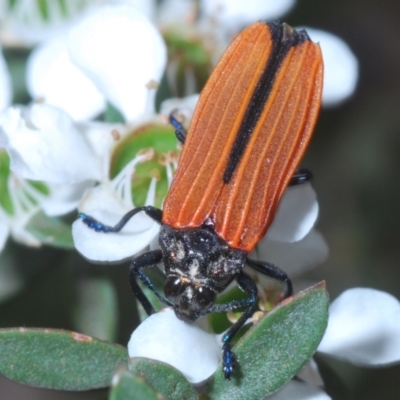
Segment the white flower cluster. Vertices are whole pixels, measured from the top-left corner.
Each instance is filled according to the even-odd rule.
[[[244,26],[256,20],[278,18],[294,6],[293,0],[279,2],[251,0],[245,3],[238,1],[205,0],[201,2],[202,19],[194,22],[195,2],[174,0],[164,1],[158,9],[153,1],[121,0],[105,2],[81,2],[79,6],[69,5],[64,12],[69,18],[63,19],[56,6],[48,6],[49,21],[43,21],[32,3],[27,7],[27,2],[18,1],[8,10],[3,6],[1,18],[4,22],[0,37],[6,44],[15,43],[26,45],[37,44],[29,57],[26,76],[26,85],[35,103],[29,106],[9,106],[12,96],[11,83],[4,59],[0,56],[0,110],[4,110],[0,117],[0,146],[7,151],[11,159],[8,188],[13,205],[13,211],[0,209],[0,250],[10,233],[17,240],[30,245],[41,243],[23,228],[39,208],[49,215],[62,215],[77,207],[84,212],[89,212],[109,224],[135,205],[125,189],[128,181],[121,176],[114,178],[114,184],[109,180],[110,156],[114,142],[112,132],[123,134],[133,127],[157,118],[154,112],[155,89],[160,80],[166,65],[166,46],[157,28],[176,25],[177,21],[197,24],[200,32],[209,27],[217,35],[220,30],[227,41]],[[329,60],[325,63],[326,77],[324,97],[330,103],[342,101],[354,89],[357,73],[357,65],[354,57],[345,45],[331,35],[313,31],[311,36],[320,41],[325,57]],[[113,245],[108,252],[115,254],[115,259],[121,259],[144,248],[157,233],[157,229],[147,216],[136,216],[133,236],[131,253],[118,252]],[[124,117],[128,125],[113,125],[92,121],[96,116],[105,111],[107,102],[116,107]],[[26,180],[46,182],[49,191],[45,196]],[[85,234],[77,226],[73,229],[79,247],[84,242]],[[81,247],[78,248],[89,258],[107,260],[109,255],[95,255]],[[132,174],[139,158],[121,173],[124,177]],[[194,106],[193,97],[179,104],[192,110]],[[149,191],[148,204],[154,203],[154,189]],[[331,92],[345,87],[347,91],[344,95]],[[353,60],[338,72],[338,68],[348,59]],[[342,84],[351,75],[353,84]],[[100,181],[100,187],[89,189]],[[334,54],[340,54],[340,64]]]
[[[18,241],[31,245],[41,245],[25,228],[27,222],[39,209],[52,216],[62,215],[77,208],[111,226],[134,206],[131,194],[131,177],[138,163],[150,157],[149,152],[138,153],[117,176],[110,180],[110,158],[115,141],[134,127],[159,118],[154,111],[155,90],[165,69],[167,53],[164,41],[157,27],[191,21],[205,27],[210,20],[215,31],[220,30],[225,39],[255,20],[277,18],[293,7],[295,1],[249,0],[201,0],[202,21],[194,22],[195,2],[179,0],[167,0],[157,9],[154,1],[142,0],[110,1],[103,2],[83,2],[85,7],[70,10],[71,19],[63,24],[39,25],[37,13],[31,12],[28,26],[17,22],[24,12],[22,6],[0,16],[6,23],[1,33],[2,43],[11,43],[4,38],[13,38],[13,42],[36,44],[28,60],[26,83],[34,102],[28,106],[10,105],[12,96],[11,82],[4,59],[0,54],[0,158],[4,149],[10,158],[10,172],[7,179],[7,187],[12,205],[11,212],[0,207],[0,251],[10,233]],[[379,365],[397,362],[400,357],[400,306],[397,300],[386,294],[370,289],[353,289],[344,293],[332,304],[329,327],[318,351],[345,358],[357,363]],[[256,250],[254,256],[277,264],[291,274],[324,260],[327,255],[327,247],[321,235],[313,228],[318,214],[316,195],[308,183],[287,190],[271,228]],[[189,325],[177,320],[173,312],[168,310],[148,318],[133,334],[129,346],[130,356],[155,357],[176,366],[193,382],[199,382],[209,377],[219,364],[220,348],[214,335],[203,332],[195,325]],[[121,260],[143,250],[157,236],[159,226],[142,213],[134,217],[121,234],[100,235],[89,229],[79,220],[73,224],[73,235],[77,249],[89,259],[101,261]],[[345,43],[331,34],[307,28],[312,40],[320,42],[325,61],[324,103],[329,106],[339,103],[352,94],[356,86],[358,71],[357,60]],[[327,395],[313,385],[293,381],[270,398],[277,399],[328,399]],[[92,120],[105,110],[108,101],[125,117],[126,124],[112,124]],[[192,96],[182,101],[170,100],[164,103],[162,112],[167,113],[178,105],[190,117],[198,96]],[[154,205],[156,178],[150,184],[145,204]],[[47,194],[40,191],[30,181],[40,181],[46,184]],[[164,343],[173,341],[177,343],[172,354]],[[166,164],[167,174],[170,183],[174,166]],[[16,1],[18,5],[25,4],[34,2]],[[189,366],[187,354],[191,354]]]

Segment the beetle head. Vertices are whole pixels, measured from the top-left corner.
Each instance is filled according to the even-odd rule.
[[[195,284],[185,277],[169,276],[166,281],[164,288],[164,292],[167,299],[173,303],[175,312],[179,319],[189,322],[193,322],[200,316],[207,314],[210,310],[216,298],[217,293],[208,287],[197,283]]]

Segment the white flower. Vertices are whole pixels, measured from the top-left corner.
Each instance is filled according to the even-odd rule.
[[[297,274],[307,268],[310,268],[324,261],[328,255],[328,246],[320,233],[313,228],[318,216],[318,212],[319,208],[315,192],[309,182],[287,188],[279,205],[276,215],[272,224],[267,231],[266,235],[260,241],[250,256],[262,261],[267,261],[273,263],[286,272],[291,276]],[[262,274],[257,274],[261,281],[266,280]]]
[[[126,5],[105,7],[82,20],[70,33],[69,39],[70,53],[77,64],[96,84],[107,98],[122,112],[131,125],[118,133],[123,136],[128,130],[133,131],[146,124],[155,122],[160,123],[154,113],[154,101],[156,82],[160,80],[166,61],[166,52],[165,45],[160,35],[144,16],[131,7]],[[124,228],[121,233],[98,233],[90,229],[79,219],[73,225],[73,235],[76,247],[88,259],[101,261],[116,261],[132,256],[144,248],[152,241],[159,231],[159,224],[143,213],[138,213]],[[113,226],[127,212],[135,207],[131,195],[131,180],[137,164],[151,157],[148,152],[136,156],[115,178],[109,180],[109,160],[103,164],[108,166],[103,169],[103,177],[98,187],[87,191],[79,206],[79,211],[97,219],[105,224]],[[152,177],[145,205],[154,205],[155,199],[156,178]],[[173,161],[165,161],[169,183],[172,179],[172,170],[175,166]]]
[[[386,366],[400,362],[400,302],[390,294],[370,288],[354,288],[346,290],[330,304],[328,326],[317,351],[321,354],[347,361],[353,364],[368,367]],[[301,371],[300,378],[314,385],[319,385],[321,381],[316,363],[309,363],[307,372]]]
[[[27,86],[32,97],[61,108],[71,115],[74,120],[87,120],[97,115],[105,109],[105,98],[120,110],[127,121],[134,121],[137,117],[153,112],[155,89],[166,64],[166,48],[161,36],[143,14],[136,10],[145,8],[137,1],[121,1],[109,6],[95,7],[69,29],[50,38],[32,52],[27,67]]]
[[[69,57],[67,46],[67,36],[65,33],[49,39],[33,50],[28,60],[27,67],[27,87],[32,98],[63,109],[76,121],[91,119],[96,116],[105,109],[105,100],[103,96],[92,82],[84,74],[81,70],[72,63]]]
[[[8,212],[0,206],[0,251],[2,251],[6,242],[7,237],[11,235],[16,241],[29,246],[37,247],[41,245],[40,241],[34,237],[31,233],[27,231],[26,226],[29,221],[36,213],[39,209],[38,204],[45,196],[31,184],[23,179],[18,178],[15,174],[10,173],[7,179],[7,191],[9,195],[12,209]]]
[[[136,164],[143,160],[143,155],[135,157],[114,179],[110,180],[110,157],[114,141],[111,137],[122,135],[133,127],[113,126],[103,123],[75,123],[74,120],[85,120],[104,109],[104,98],[81,70],[88,74],[112,103],[119,107],[127,119],[135,122],[136,126],[153,120],[155,88],[165,65],[166,49],[160,35],[144,16],[133,7],[133,3],[140,8],[147,8],[139,1],[117,2],[113,5],[95,8],[70,29],[68,39],[65,33],[57,35],[36,49],[31,56],[28,69],[28,80],[32,96],[42,98],[49,104],[37,104],[30,107],[14,107],[7,110],[0,118],[0,145],[4,146],[11,158],[11,170],[21,179],[41,180],[46,183],[49,194],[36,199],[35,204],[49,215],[59,215],[73,209],[79,204],[79,209],[104,218],[104,222],[117,219],[134,206],[130,196],[130,180]],[[83,231],[79,229],[80,221],[74,224],[74,237],[85,256],[99,260],[109,259],[104,253],[97,258],[91,256],[101,249],[113,255],[114,259],[120,259],[139,251],[151,241],[158,232],[159,226],[146,215],[139,215],[133,221],[134,227],[129,236],[129,223],[123,234],[126,240],[118,238],[118,248],[129,249],[128,242],[133,241],[128,254],[117,252],[111,235],[103,240],[109,244],[101,247],[101,234],[94,239],[94,248],[87,253],[83,238],[94,233],[87,228]],[[154,177],[149,189],[147,204],[154,204],[156,179]],[[79,70],[70,60],[70,53],[78,58]],[[101,183],[98,187],[90,189],[96,181]],[[50,104],[60,106],[63,110],[50,106]],[[169,175],[172,180],[172,171]]]
[[[358,79],[358,60],[347,44],[340,38],[328,32],[307,27],[297,29],[305,29],[314,42],[320,43],[324,64],[324,80],[322,101],[324,106],[333,106],[339,104],[351,96],[355,91]]]
[[[85,0],[61,2],[50,0],[45,0],[40,2],[28,0],[16,0],[11,2],[7,1],[2,1],[0,5],[1,9],[1,40],[11,46],[31,46],[51,37],[68,28],[83,12],[97,3],[101,3],[103,0]]]
[[[202,6],[205,13],[208,17],[215,18],[221,24],[232,28],[243,27],[256,21],[261,20],[272,20],[280,17],[291,9],[295,3],[295,0],[282,0],[278,1],[272,0],[249,0],[245,1],[239,0],[202,0]]]
[[[1,233],[0,248],[4,246],[5,238],[10,234],[16,240],[30,246],[40,246],[40,241],[27,231],[26,226],[32,217],[41,209],[49,216],[62,215],[75,209],[85,189],[93,184],[100,176],[100,162],[78,128],[69,116],[61,110],[47,105],[37,104],[30,107],[11,107],[0,114],[0,144],[7,152],[10,158],[10,171],[7,177],[7,191],[11,205],[9,210],[0,210],[0,229]],[[29,180],[45,182],[46,192],[41,191]]]
[[[325,393],[325,392],[318,388],[310,384],[296,381],[295,380],[291,380],[286,384],[274,394],[268,397],[268,399],[275,400],[328,400],[332,398]]]
[[[11,159],[11,170],[23,178],[61,184],[73,184],[89,180],[98,180],[100,176],[100,167],[97,159],[68,114],[57,108],[41,104],[35,104],[30,107],[12,107],[0,114],[0,146],[6,149]]]
[[[166,59],[166,47],[160,34],[148,20],[132,6],[121,4],[117,6],[105,6],[85,18],[72,29],[69,34],[69,45],[70,55],[74,63],[86,74],[109,101],[121,111],[127,121],[133,121],[142,116],[151,114],[154,110],[155,87],[160,80],[165,67]]]
[[[122,233],[99,233],[89,228],[79,219],[73,223],[72,232],[75,246],[79,252],[89,259],[97,261],[116,261],[124,259],[133,255],[144,249],[152,241],[159,231],[159,224],[143,213],[139,213],[124,226]],[[136,157],[112,180],[105,180],[98,186],[87,191],[79,206],[79,211],[96,219],[109,226],[113,226],[120,220],[122,216],[135,207],[131,194],[131,180],[137,163],[147,160],[150,155],[142,154]],[[156,181],[154,177],[151,182],[145,205],[154,205]]]
[[[162,361],[171,365],[183,373],[191,383],[198,383],[210,377],[218,367],[220,360],[221,346],[216,336],[206,332],[194,324],[187,323],[178,319],[175,314],[172,308],[167,308],[147,318],[132,334],[128,346],[128,352],[130,357],[144,357],[157,360]]]
[[[394,297],[387,293],[369,288],[353,288],[344,292],[331,303],[329,323],[323,339],[318,349],[319,352],[348,361],[357,365],[370,366],[379,366],[399,363],[400,359],[400,302]]]

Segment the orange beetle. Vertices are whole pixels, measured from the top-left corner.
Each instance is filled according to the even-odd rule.
[[[149,315],[155,311],[136,281],[137,276],[153,291],[163,303],[173,307],[178,318],[191,322],[209,313],[227,311],[240,307],[246,307],[240,319],[223,335],[223,371],[226,378],[230,378],[234,370],[235,358],[230,346],[231,340],[251,314],[255,306],[257,291],[255,283],[243,270],[247,266],[287,284],[286,297],[292,295],[292,284],[287,275],[274,265],[249,259],[247,255],[265,234],[272,221],[282,195],[288,185],[301,183],[309,179],[307,171],[296,170],[313,131],[321,101],[323,67],[320,47],[311,41],[305,31],[297,31],[285,24],[257,22],[248,27],[234,39],[215,68],[202,92],[187,134],[179,122],[171,115],[171,122],[177,129],[177,136],[184,144],[178,168],[162,210],[149,206],[133,209],[114,227],[107,226],[84,214],[78,215],[89,227],[101,232],[119,232],[133,215],[142,211],[161,224],[159,239],[160,250],[151,251],[134,258],[130,268],[130,281],[134,293]],[[167,278],[164,289],[166,299],[159,294],[141,269],[163,261]],[[220,305],[214,305],[217,294],[223,291],[234,279],[249,298]]]

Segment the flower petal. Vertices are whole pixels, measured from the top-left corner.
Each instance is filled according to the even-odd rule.
[[[19,1],[9,2],[6,18],[2,22],[2,30],[6,30],[5,38],[11,45],[18,46],[33,45],[51,37],[66,29],[78,15],[88,7],[88,3],[93,3],[94,0],[89,1],[86,0],[82,1],[48,1],[44,2],[30,1]],[[94,1],[99,2],[99,0]]]
[[[158,313],[154,314],[149,317],[133,332],[128,345],[129,357],[144,357],[161,361],[169,364],[176,368],[185,375],[189,382],[194,383],[202,382],[213,374],[219,365],[221,349],[215,335],[206,332],[201,329],[195,324],[190,324],[178,319],[172,308],[167,308]]]
[[[57,108],[42,104],[35,104],[30,107],[12,107],[0,114],[0,143],[7,151],[11,159],[11,169],[24,179],[41,180],[60,184],[75,183],[93,179],[97,181],[100,177],[100,164],[75,126],[72,119],[63,111]]]
[[[88,122],[77,123],[77,127],[86,140],[97,157],[100,159],[103,166],[107,167],[105,171],[103,171],[108,177],[109,169],[108,171],[109,165],[110,152],[114,143],[130,129],[126,125],[93,121]]]
[[[358,77],[358,60],[347,44],[340,38],[328,32],[307,27],[306,30],[312,40],[320,43],[324,62],[324,79],[322,100],[324,106],[333,106],[342,102],[353,94],[357,85]]]
[[[298,274],[306,269],[311,268],[323,262],[328,257],[329,249],[322,235],[317,231],[313,229],[309,234],[299,241],[291,243],[279,242],[262,239],[257,246],[255,252],[251,254],[250,258],[254,257],[261,261],[268,261],[278,266],[291,276]]]
[[[72,232],[75,246],[80,253],[90,260],[101,261],[117,261],[125,259],[134,255],[149,245],[149,244],[159,232],[160,225],[149,217],[144,213],[138,213],[126,224],[121,232],[117,233],[109,233],[97,232],[87,227],[80,219],[74,222],[72,226]],[[118,199],[113,191],[109,188],[107,184],[103,184],[91,189],[89,189],[80,205],[79,210],[89,215],[107,225],[114,226],[128,210],[122,205],[122,199]]]
[[[6,109],[11,103],[12,95],[12,91],[11,78],[4,58],[0,47],[0,85],[1,89],[0,94],[0,111]]]
[[[95,181],[84,181],[76,184],[65,185],[49,184],[47,185],[50,192],[49,196],[48,196],[41,201],[40,206],[47,215],[52,216],[59,216],[70,212],[76,209],[86,189],[94,185]]]
[[[43,244],[36,237],[26,230],[26,226],[30,220],[39,210],[38,206],[37,208],[32,208],[28,213],[21,214],[12,219],[11,224],[11,236],[15,241],[28,246],[35,247],[39,247]]]
[[[149,114],[153,111],[155,94],[154,83],[160,81],[166,62],[166,48],[162,37],[151,23],[133,7],[127,5],[105,6],[85,18],[70,31],[69,39],[70,57],[82,69],[109,101],[121,111],[127,121],[131,121],[144,114]]]
[[[218,21],[224,25],[233,28],[240,29],[242,27],[258,20],[271,20],[279,17],[291,9],[295,2],[295,0],[248,0],[244,1],[240,0],[202,0],[202,10],[204,10],[205,14],[213,18],[217,18]]]
[[[309,383],[318,387],[323,387],[324,383],[322,378],[319,372],[318,366],[314,359],[312,357],[307,363],[296,375],[298,378],[305,382]]]
[[[199,98],[199,94],[195,94],[182,98],[172,98],[165,100],[161,103],[160,110],[160,114],[162,114],[164,118],[168,119],[171,112],[177,109],[179,116],[183,117],[185,121],[181,121],[184,125],[188,126],[188,125],[191,120],[196,106]]]
[[[156,7],[156,0],[114,0],[114,3],[128,4],[132,6],[144,15],[150,20],[154,20],[156,15],[157,8]]]
[[[35,99],[43,99],[46,103],[60,108],[67,112],[75,120],[85,120],[96,116],[105,109],[105,100],[103,96],[92,82],[70,60],[67,48],[67,35],[60,35],[43,43],[32,52],[28,60],[27,69],[27,85],[30,95]]]
[[[196,2],[184,0],[165,0],[160,3],[158,9],[157,21],[159,26],[163,27],[168,26],[178,26],[177,21],[183,22],[183,24],[196,20],[196,16],[198,12],[198,5]],[[178,25],[181,27],[182,23]]]
[[[319,209],[316,194],[310,183],[305,183],[296,186],[288,187],[285,192],[280,203],[273,222],[266,235],[267,240],[290,242],[298,241],[302,239],[310,232],[316,221]]]
[[[278,391],[271,396],[268,397],[268,399],[273,400],[326,400],[332,399],[327,394],[320,389],[310,384],[295,381],[291,380],[284,386]]]
[[[384,365],[400,361],[400,303],[396,298],[387,293],[373,289],[365,288],[353,288],[344,292],[331,304],[329,322],[325,335],[317,351],[347,360],[356,364],[367,365]]]

